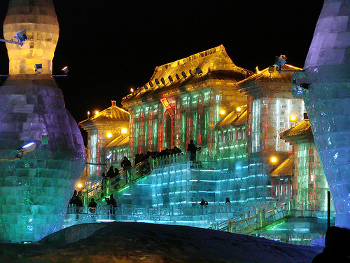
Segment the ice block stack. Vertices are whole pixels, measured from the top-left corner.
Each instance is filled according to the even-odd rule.
[[[350,228],[350,23],[349,19],[350,15],[350,0],[325,0],[315,31],[305,64],[304,70],[310,81],[311,85],[303,85],[309,89],[307,94],[304,98],[309,118],[311,123],[315,141],[334,202],[336,213],[336,223],[338,226]]]
[[[27,40],[23,46],[6,43],[9,57],[9,76],[4,85],[0,87],[0,238],[0,242],[11,242],[36,241],[49,234],[61,228],[69,199],[72,195],[75,182],[82,173],[85,163],[85,156],[83,140],[79,129],[75,121],[66,109],[64,103],[63,95],[52,76],[52,61],[59,34],[59,27],[52,0],[11,0],[6,18],[4,22],[4,39],[11,39],[19,31],[26,28]],[[36,142],[35,150],[27,153],[21,157],[16,150],[30,142]]]

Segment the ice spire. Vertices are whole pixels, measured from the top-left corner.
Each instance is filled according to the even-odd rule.
[[[306,107],[312,126],[315,141],[333,199],[336,213],[336,223],[338,226],[350,228],[350,106],[350,25],[349,21],[350,13],[350,0],[325,0],[324,5],[317,23],[312,42],[307,57],[304,69],[308,77],[307,81],[311,83],[304,98]]]
[[[10,63],[9,68],[10,75],[4,85],[0,87],[0,242],[36,241],[53,232],[60,230],[67,207],[68,201],[74,190],[75,183],[81,174],[85,165],[85,156],[83,139],[76,123],[65,107],[62,91],[58,88],[52,76],[52,61],[59,34],[59,28],[52,0],[10,0],[9,9],[4,24],[4,39],[12,39],[17,31],[26,30],[27,40],[23,46],[12,44],[7,44]],[[33,146],[30,151],[22,149],[29,143]]]

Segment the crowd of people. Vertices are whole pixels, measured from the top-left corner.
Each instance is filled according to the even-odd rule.
[[[167,148],[161,151],[162,152],[156,152],[158,151],[153,152],[147,151],[147,152],[145,155],[144,153],[138,154],[135,155],[135,165],[139,163],[147,160],[151,157],[152,158],[156,158],[168,156],[181,153],[182,152],[179,148],[175,146],[173,149],[169,149]]]

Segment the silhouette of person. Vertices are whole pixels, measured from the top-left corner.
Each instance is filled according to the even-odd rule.
[[[69,201],[69,204],[75,205],[76,200],[77,196],[77,192],[75,189],[72,197]]]
[[[89,210],[91,213],[95,213],[97,205],[97,204],[94,199],[93,197],[88,205],[89,209]]]
[[[196,155],[197,147],[194,145],[193,140],[190,140],[190,143],[188,144],[187,151],[191,152],[190,153],[190,159],[191,161],[195,161],[196,159]]]
[[[111,206],[110,207],[110,213],[113,214],[115,213],[115,209],[117,206],[116,200],[114,198],[112,193],[110,196],[110,198],[106,198],[107,205]]]
[[[225,202],[226,204],[230,204],[230,199],[227,197]]]
[[[350,263],[350,257],[349,259],[350,253],[350,229],[337,227],[329,227],[326,233],[325,243],[326,247],[324,248],[323,252],[319,254],[313,259],[312,263],[322,263],[329,262],[346,263]]]
[[[80,213],[81,212],[81,208],[84,206],[81,198],[81,191],[79,191],[75,198],[75,202],[74,203],[76,207],[76,213]]]
[[[127,184],[130,178],[128,177],[130,177],[131,163],[129,159],[125,156],[124,157],[121,163],[121,166],[125,172],[126,184]]]
[[[203,199],[205,198],[202,198],[201,201],[200,205],[203,206],[209,205],[208,204],[208,202]]]
[[[114,168],[112,164],[107,172],[106,176],[110,178],[113,178],[115,176],[114,173]]]

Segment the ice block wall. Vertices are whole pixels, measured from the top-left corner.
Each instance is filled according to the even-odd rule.
[[[49,234],[61,229],[68,202],[73,192],[75,183],[81,174],[85,165],[85,156],[83,140],[79,129],[75,121],[65,107],[62,91],[57,86],[51,74],[52,70],[52,60],[58,39],[59,27],[52,0],[11,0],[6,18],[4,22],[4,39],[12,39],[18,30],[26,29],[28,39],[23,46],[7,44],[9,59],[9,71],[10,75],[4,85],[0,87],[0,242],[11,242],[36,241]],[[16,157],[16,150],[30,142],[36,142],[36,150],[26,153],[21,159]],[[34,68],[35,64],[42,64],[42,74],[36,74]]]
[[[336,223],[338,226],[350,228],[350,25],[349,21],[350,11],[350,0],[325,0],[324,5],[317,23],[312,42],[305,63],[304,69],[311,84],[308,88],[308,92],[304,99],[307,111],[312,127],[314,138],[334,202],[336,214]]]

